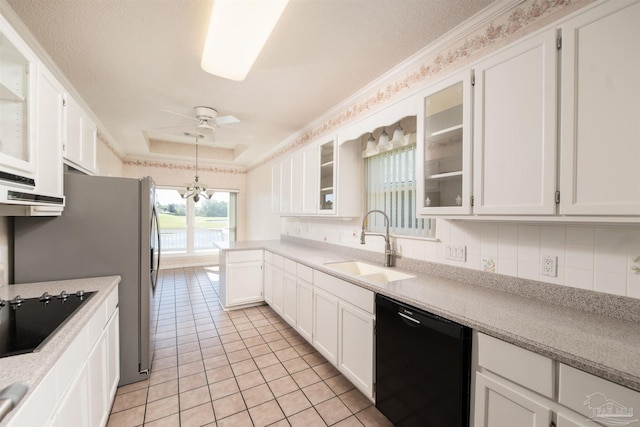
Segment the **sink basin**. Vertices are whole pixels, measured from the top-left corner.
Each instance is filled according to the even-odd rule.
[[[339,262],[323,264],[327,268],[339,272],[360,277],[367,280],[381,283],[413,278],[416,276],[400,272],[391,268],[388,268],[370,264],[359,261],[346,261],[344,262]]]

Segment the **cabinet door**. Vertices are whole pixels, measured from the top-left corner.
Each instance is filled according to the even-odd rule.
[[[283,214],[290,214],[292,211],[292,198],[292,158],[288,158],[283,160],[281,166],[281,176],[280,199],[280,212]]]
[[[89,423],[89,416],[88,393],[89,389],[88,382],[88,370],[85,362],[78,369],[79,374],[72,383],[54,416],[54,425],[58,427],[77,426],[85,426],[94,425]]]
[[[560,213],[576,215],[640,215],[640,125],[640,87],[637,83],[637,73],[640,68],[640,49],[630,47],[629,43],[640,40],[640,3],[628,1],[611,1],[569,20],[562,27],[562,77],[561,192]]]
[[[319,197],[318,214],[334,214],[336,207],[336,190],[335,186],[336,180],[336,171],[335,167],[336,153],[335,141],[330,141],[319,145]]]
[[[303,171],[303,152],[299,150],[292,154],[291,163],[291,213],[296,214],[302,213],[303,195],[303,186],[304,180]]]
[[[79,104],[70,96],[66,94],[65,99],[65,113],[66,119],[65,134],[63,152],[65,158],[70,161],[80,165],[82,164],[82,119],[83,113]]]
[[[313,286],[302,280],[298,279],[297,284],[297,330],[307,341],[312,342],[313,318]]]
[[[314,305],[313,309],[314,313],[313,334],[313,344],[332,364],[337,365],[338,345],[338,299],[332,295],[315,288],[314,291]]]
[[[96,124],[92,121],[86,113],[83,113],[82,120],[82,150],[81,148],[82,156],[82,166],[90,172],[96,172],[96,154],[97,132]]]
[[[318,148],[316,144],[312,144],[312,146],[305,149],[302,153],[302,173],[303,177],[302,182],[302,205],[301,209],[303,214],[314,214],[317,210],[318,188]]]
[[[557,413],[557,420],[556,427],[592,427],[598,425],[593,421],[581,416],[574,416],[570,418],[570,416],[566,414],[562,413]],[[576,418],[579,420],[581,421],[577,421]]]
[[[281,163],[277,162],[272,165],[272,173],[271,178],[272,184],[271,188],[272,204],[272,213],[280,213],[281,209],[280,207],[281,179]]]
[[[434,85],[421,98],[419,113],[417,136],[418,142],[416,155],[417,191],[417,211],[421,214],[469,214],[471,210],[471,91],[471,71],[465,71]]]
[[[63,120],[64,112],[63,105],[64,89],[48,70],[41,66],[38,81],[38,129],[37,148],[39,160],[37,170],[36,191],[49,195],[63,195],[63,172],[62,153],[63,131]]]
[[[263,300],[262,293],[262,262],[252,262],[230,263],[226,265],[227,281],[226,286],[227,296],[227,306],[245,304]]]
[[[107,378],[108,360],[107,349],[108,331],[104,329],[88,357],[86,364],[87,372],[87,379],[88,395],[87,393],[89,425],[94,426],[105,425],[108,417],[108,389]]]
[[[284,291],[284,275],[283,270],[275,267],[273,275],[273,303],[272,307],[278,314],[283,315]]]
[[[549,427],[553,411],[542,402],[537,402],[530,397],[526,396],[505,383],[498,382],[477,371],[476,376],[476,386],[474,423],[475,427]]]
[[[504,50],[479,63],[475,68],[476,89],[474,96],[474,159],[473,186],[474,212],[480,214],[513,214],[550,215],[555,213],[556,169],[557,56],[556,47],[556,33],[553,29]]]
[[[273,283],[274,279],[273,277],[274,273],[274,269],[273,264],[265,263],[264,270],[263,282],[264,288],[264,298],[265,302],[271,306],[273,305]]]
[[[339,305],[339,347],[338,367],[355,385],[369,397],[373,397],[373,325],[374,321],[373,316],[341,301]]]
[[[36,161],[35,156],[36,139],[35,134],[35,103],[37,91],[36,82],[38,63],[37,57],[1,15],[0,17],[0,164],[0,168],[26,177],[31,178],[35,172]]]
[[[110,404],[115,397],[120,377],[120,359],[119,336],[119,308],[116,309],[107,326],[107,384],[108,400],[109,404],[107,409],[110,409]]]
[[[296,326],[297,309],[297,284],[296,277],[285,273],[284,278],[283,303],[283,317],[290,325],[294,327]]]

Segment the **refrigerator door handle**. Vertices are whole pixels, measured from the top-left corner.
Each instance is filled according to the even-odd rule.
[[[151,250],[151,272],[150,270],[151,278],[151,283],[153,292],[155,292],[158,273],[160,267],[161,257],[161,244],[160,240],[161,236],[157,211],[155,203],[152,208],[152,220],[151,227],[153,231],[155,225],[155,236],[152,237],[156,240],[157,247],[152,247]],[[155,255],[156,250],[157,252],[157,265],[154,265]]]

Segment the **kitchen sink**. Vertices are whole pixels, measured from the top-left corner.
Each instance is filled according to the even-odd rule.
[[[346,261],[344,262],[337,262],[324,264],[325,267],[334,271],[356,276],[370,281],[383,283],[388,282],[413,278],[417,276],[408,274],[389,268],[379,266],[359,261]]]

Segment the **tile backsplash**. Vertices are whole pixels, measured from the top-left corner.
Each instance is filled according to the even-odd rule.
[[[636,298],[640,298],[640,225],[598,225],[588,224],[574,225],[543,223],[538,224],[502,222],[452,221],[438,219],[436,226],[436,241],[398,237],[394,238],[395,248],[401,257],[440,263],[528,279]],[[335,220],[311,218],[282,218],[282,234],[360,248],[383,253],[385,240],[375,237],[368,238],[365,247],[361,246],[359,240],[360,220]],[[453,261],[446,258],[446,250],[449,245],[466,247],[466,262]],[[541,275],[543,257],[551,257],[556,263],[557,277]]]

